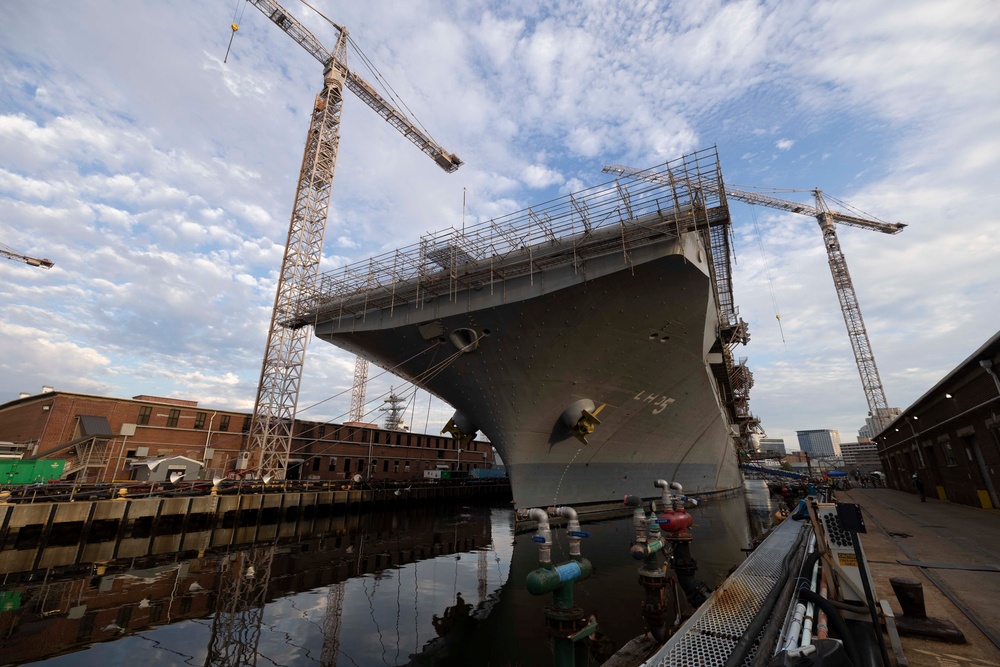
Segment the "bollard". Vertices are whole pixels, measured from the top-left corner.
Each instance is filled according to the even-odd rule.
[[[950,643],[967,643],[964,635],[960,629],[950,620],[927,617],[922,584],[918,580],[904,577],[893,577],[889,580],[903,613],[895,618],[896,627],[900,635],[920,636]]]

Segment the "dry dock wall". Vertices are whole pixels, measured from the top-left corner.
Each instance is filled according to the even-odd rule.
[[[173,552],[194,551],[202,553],[211,548],[293,537],[315,532],[324,519],[350,509],[387,507],[396,504],[480,497],[502,496],[510,490],[506,484],[481,484],[474,487],[420,487],[401,493],[370,490],[340,490],[167,497],[133,498],[52,503],[0,505],[0,572],[25,572],[86,562],[99,562]]]

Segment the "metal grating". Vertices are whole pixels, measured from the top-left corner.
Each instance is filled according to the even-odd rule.
[[[808,525],[785,520],[767,538],[646,664],[649,667],[722,667],[738,641],[744,634],[764,600],[780,577],[782,560],[794,543],[800,531],[808,529]],[[753,651],[747,657],[747,662],[753,659]]]

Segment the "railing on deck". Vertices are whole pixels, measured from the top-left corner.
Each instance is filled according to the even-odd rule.
[[[710,228],[728,225],[729,219],[716,149],[712,147],[666,163],[651,172],[663,177],[655,182],[633,180],[608,182],[525,210],[465,227],[426,234],[418,243],[321,275],[317,289],[301,303],[290,324],[304,325],[324,318],[358,314],[373,308],[390,308],[409,303],[422,304],[424,299],[447,295],[449,299],[465,288],[492,289],[496,283],[559,266],[576,265],[582,260],[620,250],[626,260],[631,249],[690,231],[700,231],[708,237]]]

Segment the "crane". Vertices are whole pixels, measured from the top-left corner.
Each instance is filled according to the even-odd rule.
[[[43,258],[36,258],[16,252],[8,246],[0,243],[0,256],[17,261],[20,261],[29,265],[45,269],[50,269],[54,264],[51,260]]]
[[[454,172],[463,162],[455,155],[447,152],[407,117],[387,101],[368,82],[347,68],[348,33],[344,27],[333,24],[339,34],[334,49],[328,51],[311,32],[274,0],[248,0],[324,66],[324,85],[316,98],[311,118],[270,325],[243,467],[251,467],[249,456],[257,457],[253,464],[259,478],[268,475],[284,480],[290,451],[292,432],[308,334],[307,327],[289,326],[314,289],[321,255],[339,142],[344,86],[350,90],[447,172]]]
[[[814,217],[818,221],[822,234],[835,287],[858,368],[870,414],[877,432],[882,430],[892,419],[856,294],[840,244],[834,223],[838,223],[888,234],[898,234],[906,225],[902,223],[889,223],[869,218],[832,211],[826,203],[822,193],[819,189],[812,190],[816,206],[811,206],[758,193],[746,191],[722,185],[721,189],[727,197],[753,205],[763,206]],[[606,166],[603,171],[643,180],[660,182],[670,178],[653,171],[636,169],[619,165]]]

